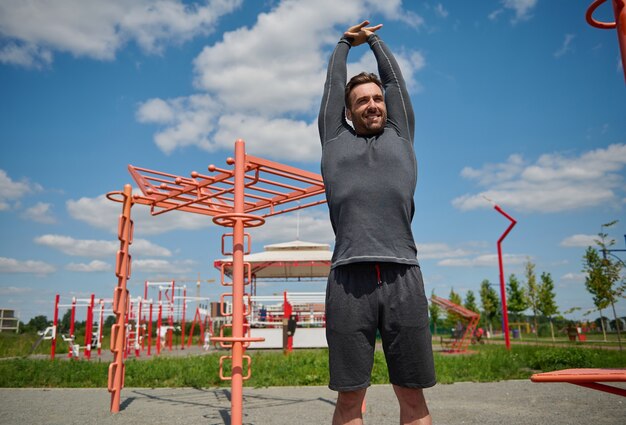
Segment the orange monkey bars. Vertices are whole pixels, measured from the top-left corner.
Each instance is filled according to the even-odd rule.
[[[621,57],[623,71],[626,80],[626,0],[612,0],[614,14],[615,18],[615,22],[601,22],[594,19],[593,14],[598,7],[607,0],[595,0],[589,7],[586,13],[586,21],[593,27],[601,29],[616,29],[617,33]]]
[[[464,307],[445,299],[432,294],[431,301],[434,303],[443,308],[447,311],[451,311],[468,322],[465,328],[462,336],[454,339],[451,344],[451,348],[447,351],[451,353],[459,353],[466,352],[473,336],[481,314],[472,311]]]
[[[244,140],[236,140],[235,145],[235,158],[228,158],[226,162],[234,169],[222,169],[210,164],[208,171],[214,175],[204,175],[194,171],[189,178],[128,165],[129,171],[141,190],[143,195],[132,195],[130,185],[126,185],[123,192],[112,192],[107,195],[109,199],[123,203],[123,212],[120,218],[119,230],[120,250],[117,257],[116,274],[119,280],[115,293],[114,311],[117,317],[111,344],[114,360],[109,369],[108,389],[111,394],[111,412],[119,412],[120,394],[124,380],[123,348],[126,335],[122,324],[127,311],[128,295],[125,282],[130,276],[131,258],[129,252],[133,226],[130,216],[131,207],[135,203],[150,206],[151,214],[156,215],[176,210],[212,216],[213,222],[221,226],[233,228],[232,232],[222,235],[222,255],[233,257],[230,264],[223,263],[221,285],[232,288],[232,292],[221,295],[221,314],[232,318],[232,336],[224,336],[223,326],[219,336],[210,339],[233,351],[230,356],[222,356],[220,360],[220,379],[231,381],[231,424],[242,425],[243,381],[251,377],[251,358],[243,353],[251,342],[260,342],[264,339],[251,337],[249,324],[245,324],[245,316],[250,314],[250,294],[244,292],[244,287],[251,283],[251,268],[249,263],[244,262],[244,255],[250,254],[251,240],[244,228],[261,226],[267,217],[325,203],[323,180],[321,175],[245,154]],[[232,301],[232,312],[226,312],[225,297],[230,297]],[[232,270],[230,282],[226,278],[224,268]],[[230,376],[225,375],[225,363],[230,362]],[[227,248],[225,240],[232,237],[232,248]],[[244,358],[248,366],[243,365]]]

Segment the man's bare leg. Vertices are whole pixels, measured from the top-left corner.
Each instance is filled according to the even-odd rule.
[[[393,385],[394,390],[400,405],[400,421],[401,425],[431,425],[432,421],[423,393],[422,389],[409,388]]]
[[[361,390],[345,392],[339,392],[332,422],[332,425],[363,425],[361,408],[366,393],[366,389]]]

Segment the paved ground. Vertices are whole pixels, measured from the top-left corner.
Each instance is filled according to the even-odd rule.
[[[104,389],[0,389],[0,424],[39,424],[62,425],[107,424],[230,425],[230,389],[155,389],[127,388],[122,391],[121,413],[113,415],[109,413],[110,394]],[[459,383],[448,385],[438,385],[426,392],[434,423],[440,425],[451,424],[510,425],[533,424],[569,425],[576,423],[602,425],[626,423],[626,398],[567,384],[537,384],[524,380],[494,383]],[[324,387],[274,387],[256,389],[244,388],[244,423],[259,425],[329,424],[334,406],[335,393]],[[391,387],[383,385],[369,388],[365,423],[381,425],[398,424],[398,409]]]

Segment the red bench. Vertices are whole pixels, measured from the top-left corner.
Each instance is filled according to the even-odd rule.
[[[557,382],[564,382],[573,384],[626,397],[626,389],[621,388],[604,384],[601,382],[626,382],[626,369],[581,368],[577,369],[568,369],[535,374],[530,377],[531,381],[536,383]]]

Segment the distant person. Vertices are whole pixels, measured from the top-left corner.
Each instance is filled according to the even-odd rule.
[[[375,33],[382,25],[368,27],[368,20],[348,29],[338,43],[330,58],[318,122],[322,146],[322,170],[331,222],[336,236],[331,268],[327,283],[326,334],[329,348],[330,388],[339,392],[332,424],[362,424],[361,406],[370,383],[377,332],[381,335],[391,382],[400,405],[401,424],[431,424],[431,419],[422,390],[436,384],[429,326],[428,308],[411,225],[415,207],[413,200],[417,176],[417,166],[413,148],[414,116],[406,85],[397,62],[388,47]],[[380,78],[374,74],[360,73],[347,83],[346,59],[350,49],[366,43],[370,46],[377,61]]]

